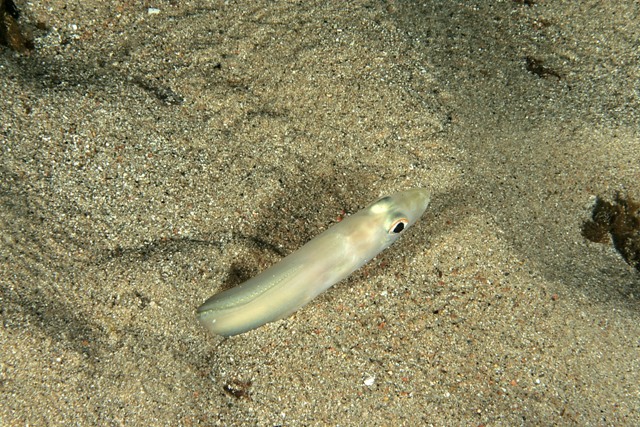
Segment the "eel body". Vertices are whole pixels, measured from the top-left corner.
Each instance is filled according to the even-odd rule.
[[[203,326],[215,335],[228,336],[236,335],[288,316],[330,287],[345,278],[395,241],[404,231],[421,217],[429,204],[430,196],[426,189],[415,188],[381,198],[362,210],[337,223],[274,265],[240,285],[212,296],[197,311],[197,318]]]

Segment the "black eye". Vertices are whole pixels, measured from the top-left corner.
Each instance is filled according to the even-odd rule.
[[[389,229],[389,234],[398,234],[402,232],[407,226],[408,224],[408,220],[404,218],[403,218],[394,222]]]

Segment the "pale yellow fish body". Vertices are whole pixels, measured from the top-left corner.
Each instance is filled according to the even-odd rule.
[[[236,335],[288,316],[306,304],[315,297],[356,270],[394,242],[404,231],[421,217],[429,204],[430,196],[426,189],[416,188],[381,198],[364,209],[334,225],[276,264],[240,285],[212,296],[197,311],[197,316],[202,325],[214,334],[224,336]]]

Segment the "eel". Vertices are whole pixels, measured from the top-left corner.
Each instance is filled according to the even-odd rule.
[[[430,194],[425,188],[414,188],[380,198],[367,207],[335,224],[277,263],[242,284],[214,295],[197,309],[197,319],[212,334],[226,337],[240,334],[259,327],[267,323],[287,317],[333,285],[344,279],[394,242],[422,216],[430,201]]]

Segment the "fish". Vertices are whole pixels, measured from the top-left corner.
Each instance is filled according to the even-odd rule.
[[[196,316],[200,323],[212,334],[227,337],[241,334],[271,322],[285,318],[304,306],[317,296],[355,271],[393,243],[423,215],[430,201],[430,192],[424,188],[414,188],[380,198],[365,208],[335,224],[283,259],[242,284],[213,295],[197,309]]]

